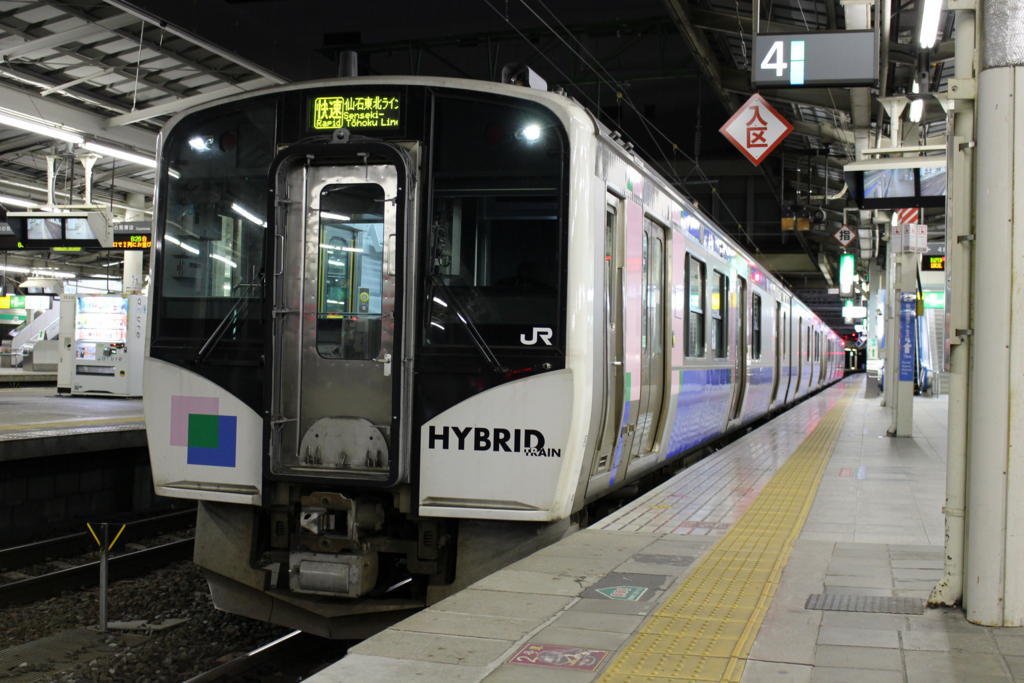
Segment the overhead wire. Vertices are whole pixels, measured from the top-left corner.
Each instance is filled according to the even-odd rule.
[[[637,116],[665,163],[656,165],[663,167],[669,177],[674,179],[679,190],[685,194],[689,195],[684,188],[685,182],[676,171],[657,138],[659,136],[669,143],[673,150],[692,163],[700,178],[708,184],[714,197],[718,193],[701,167],[698,160],[686,152],[640,110],[622,85],[568,28],[542,0],[537,1],[565,33],[573,37],[580,50],[575,48],[524,0],[520,0],[521,4],[586,67],[590,69],[599,80],[615,91],[618,100],[625,103]],[[546,61],[592,104],[598,104],[581,87],[544,53],[538,50],[538,54]],[[739,220],[728,205],[720,199],[720,203],[736,226],[738,234],[743,236],[750,245],[756,249],[756,245],[743,229]],[[526,42],[526,36],[512,21],[507,13],[503,14],[488,0],[482,0],[496,13]],[[632,144],[654,162],[654,157],[635,140],[631,140]],[[601,117],[602,113],[598,107],[596,114]]]

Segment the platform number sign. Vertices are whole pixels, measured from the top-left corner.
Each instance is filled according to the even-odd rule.
[[[847,225],[843,225],[834,235],[835,239],[844,247],[854,240],[856,236],[855,232]]]
[[[874,31],[854,31],[812,32],[788,34],[762,34],[754,36],[754,50],[751,73],[752,85],[762,87],[797,87],[835,85],[859,85],[870,86],[876,84],[878,71],[878,53]]]
[[[789,84],[794,85],[804,85],[805,75],[805,52],[806,40],[776,40],[771,42],[767,52],[761,61],[760,68],[765,71],[773,71],[777,77],[783,77],[788,70]],[[787,46],[789,53],[789,62],[786,61]]]

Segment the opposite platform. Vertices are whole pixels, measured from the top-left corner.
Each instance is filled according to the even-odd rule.
[[[812,398],[704,460],[604,520],[489,577],[353,648],[348,656],[311,680],[391,681],[404,679],[457,681],[724,680],[762,681],[923,680],[1012,680],[1016,648],[1024,642],[1015,632],[967,625],[960,610],[931,610],[920,616],[839,612],[805,607],[810,596],[843,596],[856,607],[869,598],[910,597],[919,606],[941,572],[945,400],[917,399],[914,439],[884,438],[887,422],[877,399],[862,399],[862,378],[852,378]],[[956,649],[975,648],[968,656]]]
[[[138,399],[58,396],[54,387],[25,387],[14,389],[0,389],[0,462],[74,453],[142,447],[146,445],[142,401]]]

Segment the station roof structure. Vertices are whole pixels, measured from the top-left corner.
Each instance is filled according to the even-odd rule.
[[[876,256],[877,229],[859,216],[845,188],[842,168],[866,148],[886,147],[893,128],[883,102],[891,95],[924,100],[920,122],[903,121],[900,132],[904,145],[944,145],[946,119],[941,103],[952,69],[953,13],[943,13],[934,47],[920,48],[917,31],[924,1],[855,3],[838,0],[773,0],[756,7],[748,0],[478,0],[453,4],[391,0],[372,3],[276,0],[133,0],[0,0],[0,115],[0,170],[0,197],[39,204],[45,201],[47,155],[57,155],[57,198],[78,195],[82,179],[66,142],[26,129],[11,118],[53,123],[80,132],[83,140],[152,159],[158,131],[171,114],[192,105],[273,84],[337,75],[343,53],[355,52],[361,74],[421,74],[495,80],[505,63],[523,63],[597,113],[607,125],[620,131],[650,161],[817,310],[838,332],[849,331],[839,314],[840,300],[826,291],[836,284],[838,254],[844,250],[832,235],[843,223],[860,224],[859,239],[849,246],[863,262]],[[881,68],[875,87],[756,88],[795,129],[761,166],[753,166],[717,130],[754,91],[750,78],[755,8],[761,35],[866,28],[877,30]],[[94,177],[95,198],[116,208],[152,200],[153,166],[100,152]],[[60,258],[60,268],[97,273],[109,255],[61,255],[7,252],[0,260],[38,264]],[[929,209],[924,217],[935,240],[941,241],[945,220],[941,209]],[[781,217],[807,216],[809,231],[780,231]]]

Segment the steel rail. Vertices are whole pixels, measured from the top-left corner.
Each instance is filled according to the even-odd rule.
[[[64,590],[74,590],[98,585],[99,560],[41,575],[18,580],[0,585],[0,607],[24,604],[50,597]],[[113,580],[135,577],[178,560],[190,559],[193,551],[194,538],[188,538],[120,555],[111,555],[108,559],[109,578]]]
[[[251,677],[254,671],[262,667],[271,666],[275,668],[282,667],[290,673],[299,674],[304,678],[345,655],[349,646],[356,641],[334,641],[295,630],[253,650],[188,679],[183,683],[211,683],[236,680],[241,676],[246,675],[243,680],[256,680]],[[338,651],[325,653],[324,649],[332,645],[338,646]]]
[[[85,530],[81,532],[0,549],[0,572],[8,571],[54,559],[86,553],[96,548],[95,542]],[[183,530],[194,523],[196,511],[193,507],[189,509],[160,514],[127,522],[126,529],[118,543],[122,544],[164,532]]]

